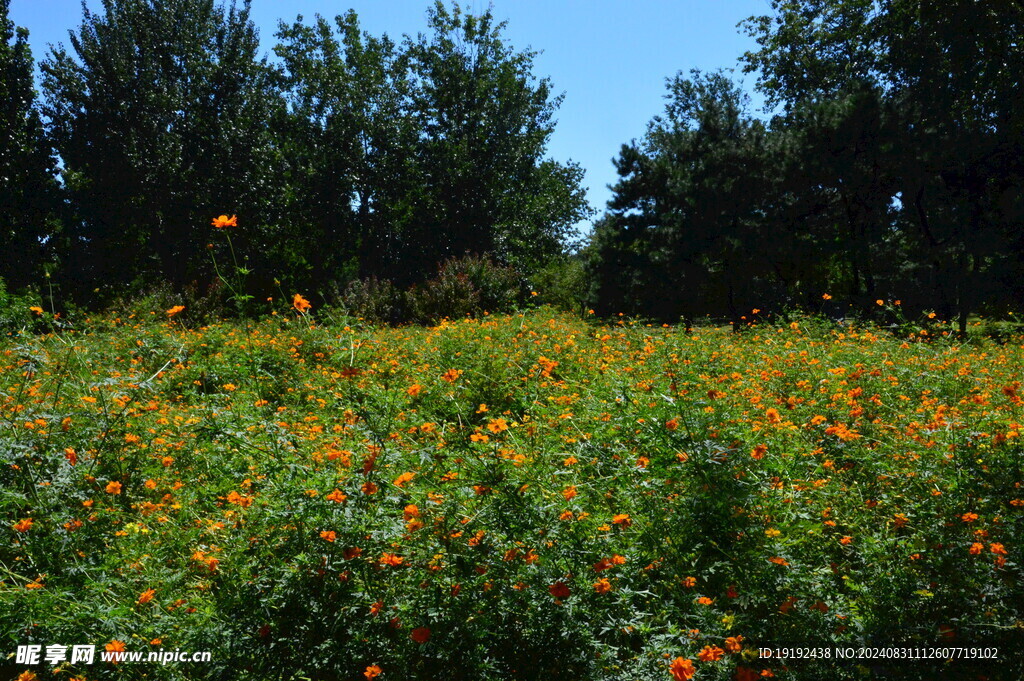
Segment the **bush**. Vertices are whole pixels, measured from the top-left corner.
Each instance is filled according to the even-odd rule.
[[[530,281],[533,289],[537,294],[535,301],[540,304],[547,304],[569,312],[580,313],[584,311],[588,288],[586,272],[581,258],[572,256],[553,261],[532,276]]]
[[[337,297],[339,306],[352,315],[368,321],[389,324],[409,322],[432,324],[444,319],[512,311],[525,302],[527,295],[526,283],[515,269],[495,264],[486,256],[467,255],[460,258],[451,258],[440,265],[436,276],[420,285],[415,285],[403,292],[390,281],[372,278],[351,281]]]
[[[348,314],[372,322],[391,324],[397,324],[405,321],[407,307],[406,294],[397,288],[391,281],[374,278],[352,280],[341,293],[337,295],[339,307],[343,308]]]
[[[35,307],[42,308],[38,295],[31,293],[26,293],[19,295],[8,292],[4,281],[0,278],[0,334],[7,335],[21,332],[39,330],[41,316],[33,312],[30,308]]]
[[[491,313],[510,312],[526,300],[526,288],[524,280],[513,268],[497,265],[485,256],[466,255],[460,258],[450,258],[439,267],[438,275],[419,287],[414,287],[408,292],[411,317],[415,322],[434,323],[446,317],[453,318]]]

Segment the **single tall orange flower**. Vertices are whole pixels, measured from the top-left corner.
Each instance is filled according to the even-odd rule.
[[[230,227],[237,227],[237,216],[233,216],[229,219],[227,215],[220,215],[212,220],[212,226],[219,229]]]

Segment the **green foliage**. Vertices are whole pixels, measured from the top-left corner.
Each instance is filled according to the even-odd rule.
[[[221,213],[245,213],[246,240],[254,246],[271,238],[272,198],[282,193],[267,124],[277,105],[265,62],[257,57],[258,39],[247,5],[226,7],[209,0],[154,2],[147,0],[104,0],[100,13],[86,11],[80,29],[72,35],[70,51],[57,46],[42,64],[44,91],[54,144],[64,163],[64,177],[76,214],[67,235],[71,280],[116,288],[127,283],[166,280],[179,290],[194,282],[203,287],[212,279],[204,247],[210,238],[210,218]]]
[[[933,678],[982,673],[994,680],[1020,678],[1024,504],[1019,425],[1021,337],[961,344],[950,324],[932,322],[928,336],[795,316],[785,326],[759,321],[741,335],[714,328],[657,328],[631,322],[599,327],[546,309],[371,331],[352,324],[319,326],[307,312],[193,327],[159,309],[93,318],[75,330],[0,340],[0,623],[0,646],[123,643],[128,651],[211,651],[212,662],[131,665],[155,679],[357,679],[377,665],[385,678],[666,680],[673,658],[692,659],[698,678],[735,681],[769,672],[792,679]],[[827,660],[757,660],[757,646],[783,642],[843,646],[998,646],[999,660],[873,660],[871,670]],[[68,674],[121,679],[129,666],[67,665]],[[8,669],[49,678],[46,664]],[[722,659],[701,659],[714,646]],[[469,274],[474,262],[449,268]]]
[[[565,311],[583,313],[588,295],[588,283],[584,260],[582,254],[574,254],[553,261],[530,277],[530,287],[535,294],[534,303],[550,305]]]
[[[466,256],[447,260],[439,267],[437,275],[420,286],[413,287],[409,292],[410,318],[423,323],[435,323],[446,317],[454,319],[466,316],[478,316],[485,313],[508,313],[525,300],[525,282],[513,268],[494,264],[489,258]]]
[[[9,16],[10,0],[0,0],[0,251],[0,278],[15,290],[40,281],[42,263],[49,254],[42,240],[54,238],[57,227],[55,220],[59,205],[58,187],[55,181],[56,163],[47,139],[35,100],[36,96],[33,83],[33,62],[25,29],[15,27]]]
[[[1024,24],[1021,5],[817,0],[771,0],[772,16],[752,17],[743,25],[760,48],[743,55],[744,71],[758,74],[757,86],[777,114],[765,124],[746,114],[742,92],[723,75],[670,79],[665,113],[652,121],[642,144],[625,145],[616,162],[620,177],[605,217],[596,224],[588,258],[593,306],[604,314],[619,312],[669,320],[705,314],[729,318],[737,328],[755,310],[816,309],[824,298],[832,311],[871,313],[878,301],[899,301],[915,315],[933,309],[944,319],[957,319],[962,334],[973,311],[1000,316],[1024,303],[1020,282],[1022,243],[1019,226],[1024,212],[1024,126],[1010,85],[1024,63],[1024,51],[1016,37]]]
[[[5,335],[17,334],[21,332],[39,330],[43,325],[41,315],[31,311],[31,307],[43,307],[37,295],[31,292],[27,292],[19,295],[9,291],[4,280],[0,277],[0,334]]]

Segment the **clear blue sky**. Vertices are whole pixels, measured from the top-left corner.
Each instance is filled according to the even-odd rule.
[[[755,44],[736,27],[745,17],[769,12],[767,0],[494,0],[494,15],[509,22],[504,36],[518,49],[531,48],[542,52],[535,61],[535,75],[551,77],[555,91],[565,94],[548,152],[556,161],[575,160],[585,169],[590,204],[602,211],[610,195],[607,186],[617,179],[611,161],[623,143],[642,136],[647,122],[662,110],[665,78],[681,70],[735,68],[739,56]],[[425,12],[433,0],[252,0],[252,18],[260,30],[262,44],[268,53],[274,45],[278,19],[293,21],[299,13],[309,19],[318,13],[329,18],[354,8],[365,30],[375,35],[386,33],[395,39],[426,30]],[[67,43],[67,32],[81,22],[81,0],[12,0],[10,12],[14,24],[28,28],[36,61],[45,56],[48,44]],[[487,9],[487,0],[463,0],[462,7],[477,11]],[[752,91],[753,75],[744,77],[747,91]],[[96,10],[100,0],[89,0],[89,7]]]

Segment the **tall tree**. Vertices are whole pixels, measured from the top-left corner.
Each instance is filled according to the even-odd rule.
[[[294,200],[288,212],[305,226],[297,238],[308,244],[308,264],[315,279],[343,279],[353,276],[382,276],[392,271],[401,258],[403,230],[423,185],[414,159],[419,133],[409,107],[412,86],[406,57],[386,35],[378,39],[360,31],[357,15],[352,11],[329,22],[318,15],[312,25],[303,24],[301,16],[292,26],[281,24],[275,51],[282,60],[281,73],[290,107],[280,139],[289,162],[289,178]]]
[[[528,270],[537,266],[548,254],[558,254],[572,234],[573,225],[590,214],[581,185],[583,172],[576,163],[560,163],[546,157],[547,145],[555,126],[553,115],[562,98],[552,95],[550,80],[533,77],[534,51],[516,52],[501,36],[505,24],[496,22],[490,9],[479,15],[466,14],[454,3],[450,11],[438,0],[427,16],[432,33],[405,41],[415,82],[412,106],[420,134],[417,163],[425,194],[414,208],[406,235],[406,252],[422,254],[407,265],[418,269],[466,252],[492,253],[502,260]]]
[[[47,141],[35,100],[36,96],[33,83],[33,61],[27,40],[28,30],[15,27],[9,16],[10,0],[0,0],[0,249],[0,277],[13,287],[21,287],[32,282],[43,258],[44,242],[53,238],[55,225],[53,221],[58,189],[55,179],[55,161]]]
[[[771,196],[766,129],[747,113],[747,98],[725,73],[700,74],[694,71],[689,79],[680,74],[669,80],[666,111],[651,122],[642,144],[625,145],[616,164],[620,179],[613,189],[608,216],[596,230],[592,248],[599,306],[606,311],[638,312],[661,318],[691,318],[698,314],[727,314],[736,326],[753,305],[763,306],[770,292],[764,288],[772,273],[772,246],[766,246],[766,198]],[[606,309],[612,300],[627,305],[625,310]],[[602,286],[613,298],[600,301]]]
[[[266,127],[275,104],[265,63],[257,57],[258,35],[249,17],[249,0],[240,7],[215,5],[213,0],[103,0],[101,12],[93,13],[83,4],[84,19],[78,31],[70,33],[71,51],[57,46],[42,64],[47,114],[55,144],[64,164],[65,181],[78,211],[71,247],[80,278],[114,284],[137,280],[166,280],[178,287],[206,276],[204,250],[212,214],[240,212],[251,227],[270,221],[272,199],[281,193],[275,185],[275,157]],[[265,251],[273,234],[248,229],[248,236]]]
[[[745,56],[747,69],[761,72],[759,86],[771,100],[790,110],[817,105],[858,92],[875,91],[881,96],[884,125],[892,133],[889,160],[891,204],[896,208],[888,225],[900,230],[902,242],[912,245],[918,262],[905,271],[928,271],[932,300],[966,330],[968,315],[997,292],[992,289],[1020,257],[1018,238],[1021,197],[1021,113],[1017,101],[1024,49],[1019,38],[1024,27],[1024,11],[1019,4],[995,0],[852,0],[770,0],[774,15],[750,19],[746,26],[761,48]],[[864,170],[838,165],[831,170],[836,182],[856,185]],[[862,267],[868,266],[868,252],[857,253]],[[885,229],[885,219],[875,208],[873,212]],[[905,279],[898,285],[912,287]]]

